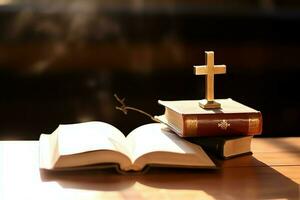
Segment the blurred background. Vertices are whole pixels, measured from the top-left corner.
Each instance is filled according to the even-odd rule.
[[[126,115],[115,109],[118,104],[113,95],[126,98],[127,104],[141,109],[153,115],[158,115],[164,112],[163,107],[157,104],[157,100],[204,99],[204,77],[193,75],[193,65],[201,65],[205,63],[205,50],[215,51],[215,64],[227,64],[227,74],[215,76],[215,98],[231,98],[256,109],[262,111],[264,122],[263,137],[300,136],[299,80],[300,66],[300,2],[285,0],[243,0],[239,1],[229,0],[159,0],[110,0],[0,0],[0,139],[37,139],[41,133],[51,133],[59,124],[83,122],[93,120],[108,122],[117,127],[126,134],[138,126],[152,121],[147,117],[131,111]]]

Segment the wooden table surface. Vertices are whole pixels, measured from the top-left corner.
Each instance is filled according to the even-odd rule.
[[[136,175],[121,175],[112,170],[101,170],[95,171],[59,173],[52,174],[40,172],[38,165],[38,141],[0,141],[0,200],[13,200],[17,199],[24,200],[56,200],[61,199],[65,200],[72,199],[80,200],[91,199],[167,199],[185,199],[189,200],[196,199],[252,199],[300,199],[300,138],[293,138],[269,138],[265,139],[255,138],[252,144],[253,155],[244,156],[221,162],[221,168],[218,170],[193,170],[171,169],[153,169],[144,174]]]

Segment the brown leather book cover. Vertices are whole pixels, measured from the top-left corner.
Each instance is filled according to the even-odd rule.
[[[262,133],[262,113],[231,99],[219,99],[218,102],[221,103],[221,109],[204,109],[199,106],[199,100],[170,101],[159,101],[157,102],[165,107],[165,114],[156,118],[167,125],[178,134],[183,137],[213,136],[227,136],[250,135],[257,135]]]

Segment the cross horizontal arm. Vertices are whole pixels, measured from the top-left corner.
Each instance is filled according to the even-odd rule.
[[[203,66],[194,66],[194,74],[197,75],[203,75],[208,73],[207,66],[205,65],[201,65]]]
[[[194,66],[194,74],[197,75],[204,75],[208,74],[208,69],[206,65],[201,65],[203,66]],[[213,69],[213,74],[222,74],[226,73],[226,65],[215,65]]]
[[[214,68],[214,74],[225,74],[226,72],[226,65],[215,65]]]

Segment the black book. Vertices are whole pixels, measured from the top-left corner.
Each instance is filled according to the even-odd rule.
[[[220,158],[226,159],[245,154],[251,154],[251,143],[253,136],[236,136],[234,137],[199,137],[185,138],[189,141],[195,144],[199,145],[207,152],[211,153],[211,154]]]

